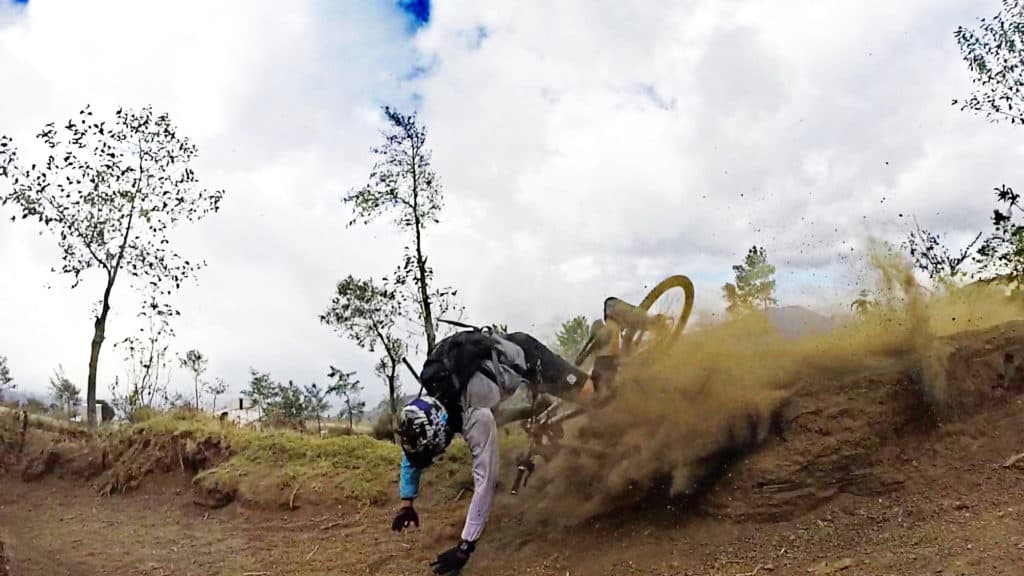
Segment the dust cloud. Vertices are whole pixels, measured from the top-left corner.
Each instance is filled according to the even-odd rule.
[[[640,503],[657,493],[675,498],[695,494],[721,467],[725,457],[756,447],[772,434],[787,400],[799,386],[827,386],[836,376],[864,369],[893,357],[910,358],[921,363],[921,400],[941,407],[946,395],[942,363],[946,354],[937,338],[956,332],[986,327],[1024,317],[1024,308],[1008,299],[1001,288],[990,286],[947,287],[929,291],[917,283],[907,262],[876,249],[871,260],[875,284],[870,308],[849,316],[829,334],[784,340],[772,327],[765,315],[758,312],[686,333],[672,349],[643,363],[626,364],[620,371],[613,403],[589,416],[569,441],[575,447],[560,451],[551,462],[541,463],[533,481],[535,498],[529,512],[537,519],[570,525]]]

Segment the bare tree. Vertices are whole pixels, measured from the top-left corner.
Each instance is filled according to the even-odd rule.
[[[137,111],[118,109],[112,122],[94,120],[92,111],[87,107],[60,128],[51,122],[37,135],[49,151],[45,162],[23,167],[10,137],[0,135],[0,179],[6,179],[13,185],[10,192],[0,197],[3,205],[16,205],[23,219],[37,219],[57,237],[62,256],[61,272],[73,276],[72,288],[77,287],[87,271],[96,269],[104,273],[103,291],[94,317],[87,387],[88,423],[94,427],[97,369],[114,287],[122,273],[130,277],[135,285],[167,294],[196,273],[203,264],[184,258],[171,248],[168,231],[181,221],[195,221],[218,209],[223,193],[200,189],[191,164],[198,150],[187,138],[179,136],[168,114],[154,114],[150,106]]]
[[[368,351],[373,352],[379,349],[383,352],[375,370],[387,382],[389,398],[392,409],[392,421],[396,417],[400,389],[399,368],[406,351],[405,343],[394,334],[397,319],[401,316],[402,301],[396,298],[394,290],[385,285],[379,285],[368,279],[359,279],[349,276],[337,284],[336,293],[328,308],[320,317],[321,322],[333,327]]]
[[[218,377],[213,384],[208,385],[207,390],[212,396],[212,411],[216,413],[216,401],[219,396],[225,394],[227,391],[228,387],[225,381]]]
[[[304,399],[307,413],[314,418],[317,424],[317,434],[321,434],[322,430],[322,416],[330,407],[327,399],[327,395],[331,390],[319,387],[315,382],[304,387]]]
[[[398,228],[409,234],[411,243],[405,247],[402,263],[395,272],[394,284],[409,290],[395,290],[395,296],[404,297],[410,293],[417,310],[416,319],[424,331],[427,353],[434,348],[437,337],[437,318],[452,307],[451,299],[456,295],[456,290],[448,287],[438,289],[432,288],[433,270],[429,265],[424,248],[423,234],[428,225],[438,223],[443,204],[442,188],[431,164],[431,153],[427,147],[427,130],[417,122],[415,114],[406,115],[386,106],[383,110],[387,125],[382,132],[383,144],[370,148],[376,159],[366,185],[350,192],[343,200],[353,206],[355,214],[350,226],[361,220],[366,224],[385,214],[393,214]]]
[[[350,433],[354,428],[354,419],[363,415],[365,408],[365,402],[358,397],[362,389],[359,381],[352,378],[356,372],[345,372],[331,365],[327,376],[335,381],[328,389],[328,392],[337,395],[342,398],[344,404],[340,414],[342,418],[348,419]]]
[[[194,399],[196,411],[200,409],[201,393],[201,389],[205,389],[205,385],[201,386],[200,378],[207,368],[208,360],[200,351],[194,349],[186,352],[185,358],[179,358],[179,365],[184,368],[188,369],[192,374],[194,382]]]
[[[168,399],[167,389],[171,374],[169,343],[174,334],[169,322],[170,317],[178,316],[178,312],[169,306],[160,304],[152,298],[140,314],[146,321],[145,326],[139,329],[139,335],[129,337],[115,344],[115,348],[123,349],[126,374],[126,390],[120,390],[119,380],[115,380],[115,385],[111,389],[113,405],[127,417],[138,408],[152,408],[157,401]]]
[[[50,378],[50,389],[55,401],[66,418],[71,418],[75,408],[81,404],[80,389],[71,382],[65,375],[61,365],[55,372],[54,376]]]

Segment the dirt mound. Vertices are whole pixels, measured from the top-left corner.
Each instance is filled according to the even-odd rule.
[[[48,476],[85,481],[96,480],[100,494],[123,493],[137,488],[149,474],[180,472],[189,480],[202,471],[224,462],[232,453],[224,430],[210,422],[173,415],[153,423],[92,433],[55,427],[44,422],[33,422],[27,433],[12,435],[10,425],[5,426],[4,438],[16,436],[17,440],[0,442],[0,461],[6,470],[20,470],[20,480],[27,482],[38,481]]]
[[[217,509],[237,500],[250,508],[287,509],[324,505],[357,506],[388,503],[393,495],[394,472],[401,453],[396,445],[359,435],[322,438],[287,430],[254,430],[238,427],[189,410],[164,413],[143,422],[84,435],[31,427],[23,445],[18,441],[0,444],[0,457],[10,460],[10,470],[21,470],[21,480],[32,482],[51,475],[93,482],[102,495],[127,493],[143,486],[152,475],[165,476],[182,487],[190,485],[194,504]],[[439,499],[452,498],[471,485],[468,448],[459,440],[436,467],[437,472],[425,481]],[[9,430],[0,428],[7,438]]]
[[[169,433],[140,426],[108,446],[110,466],[103,474],[100,480],[100,493],[106,495],[116,492],[123,492],[137,488],[145,477],[154,473],[169,473],[179,469],[191,477],[206,469],[222,462],[230,456],[230,448],[225,437],[212,434],[198,434],[189,428]]]
[[[22,481],[34,481],[52,473],[58,476],[81,480],[90,480],[102,474],[106,466],[106,452],[102,445],[94,439],[77,440],[55,437],[49,434],[42,434],[31,439],[22,455],[24,461],[21,472]],[[35,448],[31,446],[45,443],[43,447]]]

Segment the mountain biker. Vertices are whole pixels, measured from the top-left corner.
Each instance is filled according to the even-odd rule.
[[[494,411],[498,404],[526,385],[561,397],[586,396],[594,389],[588,375],[560,357],[531,336],[523,333],[500,335],[488,334],[493,344],[493,353],[476,366],[449,366],[453,374],[464,368],[470,375],[456,402],[445,403],[433,396],[422,395],[406,404],[399,416],[398,432],[403,452],[401,467],[400,494],[402,504],[392,523],[392,529],[399,532],[413,524],[419,527],[419,518],[413,504],[418,495],[421,472],[445,451],[456,433],[460,433],[468,444],[472,457],[474,490],[459,544],[438,555],[432,565],[435,574],[457,573],[466,564],[484,529],[496,492],[499,463],[497,427]],[[443,349],[441,342],[434,350]]]

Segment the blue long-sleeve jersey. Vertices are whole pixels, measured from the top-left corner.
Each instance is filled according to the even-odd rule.
[[[422,470],[414,468],[403,453],[401,464],[400,483],[400,495],[401,499],[414,499],[418,496],[419,486]]]

